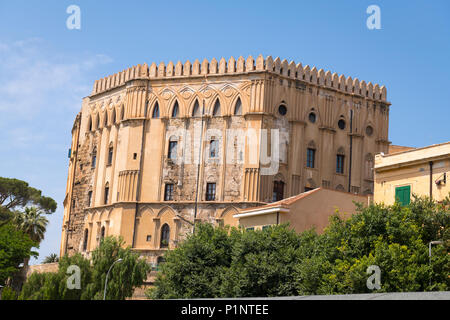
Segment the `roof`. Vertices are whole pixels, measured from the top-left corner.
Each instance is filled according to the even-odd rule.
[[[426,147],[418,148],[390,154],[377,154],[375,157],[375,169],[389,168],[395,166],[395,167],[428,161],[445,157],[450,156],[450,141],[444,143],[431,145]]]

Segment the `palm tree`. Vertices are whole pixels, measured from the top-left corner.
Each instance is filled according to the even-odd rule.
[[[59,262],[59,258],[57,254],[53,253],[48,256],[44,258],[43,263],[43,264]]]
[[[27,207],[24,212],[17,212],[15,216],[15,222],[19,229],[20,229],[24,232],[29,235],[32,240],[40,243],[44,238],[44,236],[48,222],[48,219],[42,215],[42,211],[37,209],[36,207]]]

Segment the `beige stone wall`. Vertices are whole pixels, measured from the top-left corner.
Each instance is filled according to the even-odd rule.
[[[354,194],[321,188],[312,192],[308,195],[301,199],[296,201],[289,205],[284,205],[282,208],[270,213],[255,215],[251,215],[239,218],[239,225],[245,228],[253,227],[256,229],[260,229],[265,226],[288,223],[298,233],[314,228],[318,233],[322,233],[329,223],[329,219],[332,215],[337,214],[344,218],[348,218],[357,212],[354,202],[360,203],[364,206],[368,206],[368,197]],[[270,208],[261,207],[261,211]]]
[[[84,233],[88,234],[86,254],[97,246],[103,230],[105,235],[122,235],[128,245],[154,256],[160,252],[159,244],[160,228],[166,223],[170,226],[172,247],[192,230],[198,173],[199,206],[196,219],[210,222],[236,225],[237,221],[232,217],[235,210],[262,204],[271,201],[274,181],[284,181],[284,198],[304,191],[306,187],[319,187],[342,190],[350,188],[353,193],[364,194],[373,192],[372,168],[374,155],[379,152],[387,152],[389,104],[386,100],[386,88],[295,63],[260,56],[256,60],[252,58],[179,63],[140,65],[95,82],[93,93],[84,99],[81,112],[74,125],[64,216],[61,253],[83,251]],[[268,175],[263,174],[267,166],[260,163],[266,150],[272,152],[272,129],[279,129],[281,158],[278,171]],[[179,163],[167,159],[170,138],[178,141],[178,158],[192,160]],[[219,155],[217,159],[209,159],[209,140],[213,137],[219,140]],[[306,168],[306,149],[309,145],[316,149],[315,168]],[[216,182],[216,201],[205,201],[207,182]],[[167,182],[175,185],[174,201],[164,201],[164,187]],[[231,138],[226,134],[229,129],[238,130],[255,129],[254,138],[239,133]],[[336,173],[336,153],[345,155],[344,174]],[[202,118],[193,114],[196,103],[206,108],[201,130]],[[198,157],[200,135],[203,141],[201,166],[192,161]],[[268,130],[269,142],[267,149],[261,142],[264,135],[262,129]],[[353,143],[351,180],[349,184],[350,154],[350,139]],[[349,131],[350,122],[349,111],[353,110],[353,131]],[[241,114],[234,115],[238,100],[242,106]],[[285,105],[287,112],[284,116],[279,113],[279,105]],[[345,120],[345,129],[338,128],[338,120]],[[312,111],[316,116],[315,124],[308,120]],[[172,117],[175,104],[179,107],[178,116]],[[88,191],[92,191],[91,207],[87,202]],[[156,105],[159,109],[159,117],[152,118]],[[113,150],[112,163],[108,163],[109,149]],[[95,168],[91,166],[94,152],[97,156]],[[216,102],[220,102],[220,111],[214,114]],[[229,146],[233,150],[232,154],[223,151]]]
[[[28,266],[27,272],[26,275],[27,279],[32,273],[36,272],[39,273],[53,272],[57,272],[58,271],[59,263],[57,262],[55,263],[42,264],[36,265],[32,265]]]
[[[398,187],[407,186],[411,186],[411,195],[414,194],[421,196],[430,196],[430,184],[433,200],[441,201],[450,193],[450,143],[444,143],[439,145],[435,145],[423,148],[410,150],[385,156],[380,155],[376,156],[375,163],[375,186],[374,201],[378,203],[382,202],[389,205],[395,203],[395,189]],[[430,162],[432,162],[432,175],[430,169]],[[444,174],[448,182],[444,183]]]

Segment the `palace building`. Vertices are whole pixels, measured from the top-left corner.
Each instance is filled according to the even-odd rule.
[[[364,195],[373,194],[373,169],[375,153],[388,152],[389,105],[385,87],[296,63],[260,56],[256,58],[217,59],[180,63],[139,65],[96,81],[91,95],[83,99],[81,110],[74,121],[63,220],[61,254],[83,252],[88,256],[104,236],[121,235],[127,244],[154,263],[167,250],[176,246],[177,242],[193,231],[194,224],[199,221],[236,226],[239,220],[234,217],[240,210],[278,201],[318,187]]]

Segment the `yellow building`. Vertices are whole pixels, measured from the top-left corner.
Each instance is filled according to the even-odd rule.
[[[217,59],[180,63],[139,65],[96,81],[91,95],[83,99],[81,110],[74,121],[62,231],[61,254],[83,252],[87,255],[96,248],[101,238],[108,235],[122,236],[127,244],[153,262],[192,231],[196,221],[236,225],[238,220],[232,216],[239,210],[281,200],[318,187],[346,191],[360,195],[373,193],[373,165],[375,153],[388,152],[389,105],[385,87],[285,60],[260,57]]]
[[[262,229],[267,226],[276,225],[287,223],[297,232],[302,232],[314,228],[318,233],[322,233],[324,229],[329,224],[329,217],[339,212],[340,217],[347,218],[356,212],[356,207],[354,202],[361,203],[365,206],[368,204],[368,196],[359,195],[330,189],[316,188],[316,189],[305,192],[295,196],[262,206],[240,210],[239,213],[233,216],[239,220],[239,225],[247,229]]]
[[[383,153],[376,155],[374,168],[375,174],[374,201],[378,203],[382,202],[389,205],[394,203],[396,198],[403,204],[409,204],[412,194],[423,196],[428,196],[438,201],[442,201],[450,193],[450,184],[448,181],[450,170],[450,142],[384,155]]]

